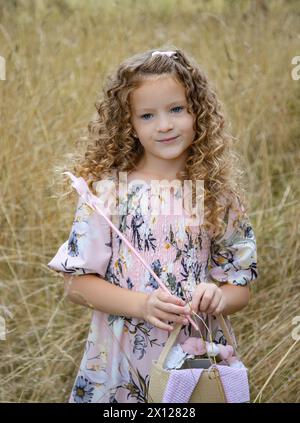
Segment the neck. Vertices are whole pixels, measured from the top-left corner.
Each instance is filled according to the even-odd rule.
[[[147,157],[143,156],[137,166],[136,171],[148,176],[152,177],[155,179],[167,179],[169,180],[178,179],[177,172],[184,171],[185,165],[186,157],[182,157],[171,160],[167,160],[154,157]]]

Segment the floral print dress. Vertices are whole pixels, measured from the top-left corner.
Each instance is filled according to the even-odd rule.
[[[151,186],[146,183],[129,184],[128,195],[120,200],[123,209],[123,214],[110,216],[112,221],[137,250],[172,294],[186,300],[191,299],[197,283],[226,283],[244,286],[257,278],[256,259],[256,240],[249,220],[238,200],[233,201],[225,213],[226,230],[221,240],[212,242],[210,237],[200,226],[186,226],[184,216],[172,214],[152,215],[149,198]],[[69,399],[72,403],[96,402],[101,403],[143,403],[148,401],[149,375],[152,361],[157,360],[169,335],[168,331],[162,330],[143,320],[93,311],[91,324],[82,360]],[[69,238],[60,248],[48,265],[51,269],[76,275],[95,274],[122,288],[149,293],[158,288],[157,282],[141,264],[137,258],[118,235],[113,231],[100,215],[93,211],[80,196]],[[226,345],[226,341],[215,317],[203,315],[208,324],[214,342]],[[181,329],[177,342],[181,343],[191,336],[197,336],[193,327],[190,323]],[[237,343],[228,315],[224,320],[237,347]],[[182,195],[181,190],[174,190],[171,194],[172,201]],[[158,199],[163,203],[166,199],[162,191]],[[100,189],[97,194],[102,195]]]

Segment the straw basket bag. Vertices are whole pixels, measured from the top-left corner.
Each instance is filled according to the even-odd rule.
[[[197,358],[187,360],[180,369],[176,370],[177,378],[175,390],[177,396],[177,400],[173,401],[169,394],[168,401],[164,400],[164,396],[166,398],[166,391],[171,375],[174,370],[165,370],[164,365],[165,361],[171,349],[174,345],[182,327],[182,324],[177,324],[171,333],[157,361],[153,361],[150,373],[150,377],[148,399],[148,403],[175,402],[204,403],[250,402],[249,387],[247,372],[247,368],[232,368],[226,365],[217,364],[212,362],[211,358]],[[228,330],[223,316],[219,315],[217,318],[228,344],[234,348],[235,355],[238,356],[231,337]],[[195,369],[202,369],[200,377],[196,381],[195,386],[190,395],[186,395],[186,384],[184,378],[199,377],[199,371],[196,375]]]

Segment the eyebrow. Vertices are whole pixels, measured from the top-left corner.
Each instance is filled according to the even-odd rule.
[[[173,102],[166,105],[168,107],[174,105],[172,104],[185,103],[186,101],[186,99],[182,99],[174,101]],[[139,111],[139,112],[151,110],[155,110],[156,109],[152,108],[148,107],[150,108],[139,108],[135,109],[135,111]]]

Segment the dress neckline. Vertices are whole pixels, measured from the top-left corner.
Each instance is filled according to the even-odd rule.
[[[137,180],[134,179],[133,181],[139,181],[132,184],[130,184],[131,181],[127,181],[127,190],[128,192],[132,192],[136,187],[140,187],[140,189],[139,191],[143,190],[144,191],[151,191],[152,188],[151,181],[147,181],[140,179],[142,180],[136,179]],[[183,187],[178,187],[174,186],[176,187],[171,187],[171,189],[169,189],[169,191],[171,195],[178,195],[179,192],[180,194],[180,188],[183,189]],[[163,186],[159,185],[159,191],[160,193],[164,191],[164,189],[168,189],[166,186],[166,188]]]
[[[164,186],[160,184],[162,180],[156,179],[146,180],[142,178],[140,178],[136,177],[129,181],[127,177],[127,191],[130,192],[136,187],[142,187],[144,191],[145,190],[147,191],[151,190],[152,186],[152,181],[159,181],[160,190],[165,187]],[[182,183],[180,187],[176,187],[174,189],[172,186],[170,191],[171,195],[177,194],[177,193],[181,187],[182,191],[183,189]],[[115,180],[119,185],[119,180],[116,169],[115,168],[111,176],[113,180]],[[166,180],[170,183],[171,181]]]
[[[141,178],[135,178],[129,181],[128,180],[127,178],[127,186],[131,188],[137,186],[142,186],[149,190],[150,189],[152,188],[152,181],[158,181],[158,184],[161,190],[165,186],[160,184],[164,180],[155,179],[149,180],[145,180]],[[179,187],[175,186],[175,188],[171,187],[171,193],[173,192],[177,192],[179,188],[183,189],[182,184]],[[169,186],[167,184],[172,182],[167,180],[165,187]],[[130,189],[127,190],[130,191]]]

